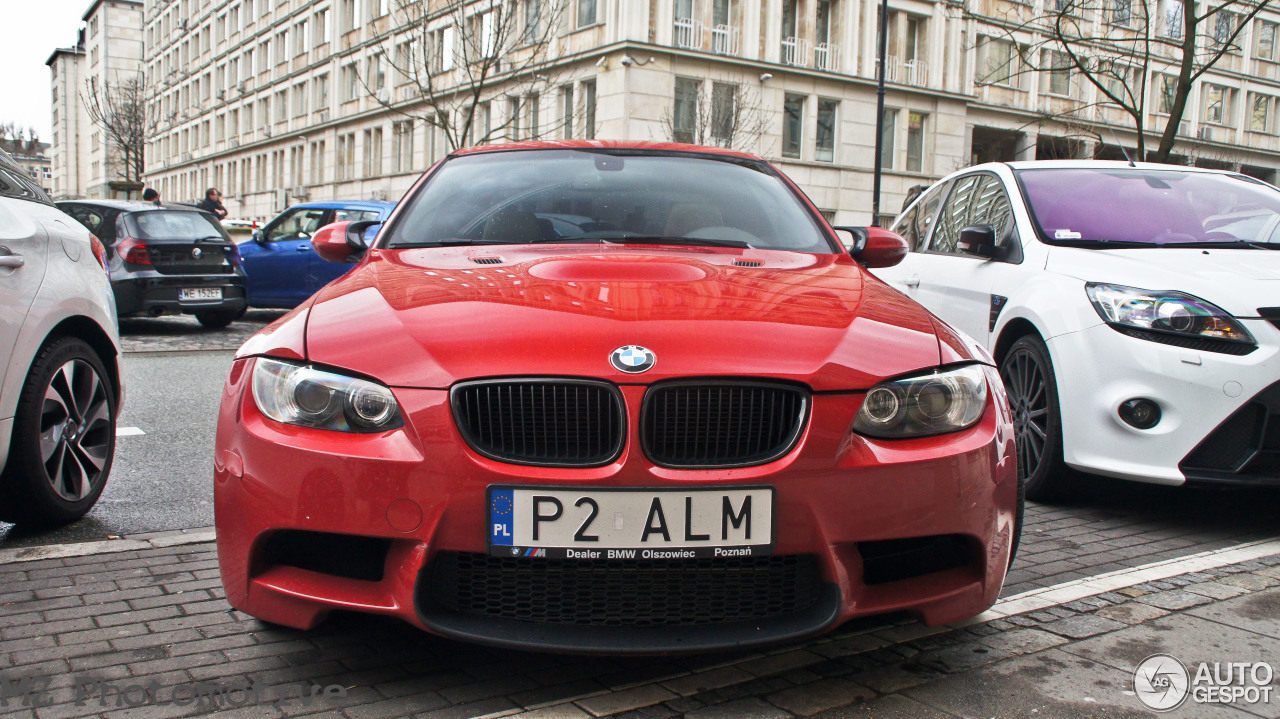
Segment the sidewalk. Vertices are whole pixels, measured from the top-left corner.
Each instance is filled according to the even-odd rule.
[[[456,644],[377,617],[336,616],[310,633],[271,627],[232,610],[223,600],[211,530],[192,530],[76,545],[0,550],[0,717],[169,717],[215,713],[220,717],[277,717],[319,714],[357,719],[383,717],[623,717],[627,719],[775,717],[1106,717],[1156,716],[1135,695],[1135,667],[1153,655],[1169,654],[1189,672],[1180,680],[1165,658],[1145,665],[1143,694],[1151,703],[1189,693],[1171,717],[1280,717],[1280,602],[1280,554],[1275,543],[1260,543],[1179,562],[1168,562],[1008,598],[967,626],[930,629],[900,616],[853,623],[831,635],[767,651],[692,657],[621,659],[530,654]]]

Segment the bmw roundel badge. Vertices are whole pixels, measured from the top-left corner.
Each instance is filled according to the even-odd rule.
[[[202,256],[202,250],[198,247],[192,248],[191,254],[193,258],[198,259]]]
[[[639,373],[644,372],[652,368],[656,361],[655,355],[651,351],[644,347],[636,345],[629,345],[617,348],[610,354],[610,363],[617,370],[628,373]]]

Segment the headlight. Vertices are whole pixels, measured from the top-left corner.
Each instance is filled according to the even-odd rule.
[[[1172,291],[1149,291],[1128,287],[1088,282],[1086,291],[1096,311],[1109,325],[1152,333],[1144,338],[1162,342],[1161,334],[1171,338],[1175,336],[1190,337],[1253,345],[1256,341],[1232,316],[1217,306],[1190,295]]]
[[[365,380],[316,369],[312,367],[260,357],[255,365],[252,381],[252,390],[255,403],[264,416],[282,423],[331,430],[362,433],[380,432],[400,427],[403,423],[396,400],[388,388]]]
[[[962,367],[938,371],[925,375],[882,382],[868,392],[853,425],[855,431],[864,435],[882,438],[922,437],[957,431],[970,427],[980,419],[986,406],[987,388],[983,367],[979,365],[968,365]]]

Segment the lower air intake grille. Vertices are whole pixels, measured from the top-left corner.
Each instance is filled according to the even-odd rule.
[[[800,435],[807,417],[808,393],[795,386],[757,382],[718,382],[696,381],[657,385],[646,394],[641,417],[642,443],[647,456],[657,464],[670,467],[730,467],[762,464],[777,459],[791,450]]]
[[[421,587],[426,604],[454,612],[535,623],[603,627],[650,626],[695,626],[767,618],[804,610],[818,602],[821,583],[818,561],[813,555],[712,558],[685,560],[585,560],[491,557],[483,554],[442,552],[432,561],[428,581]]]
[[[489,380],[459,384],[451,391],[451,404],[457,426],[467,443],[480,454],[504,462],[544,466],[578,467],[603,465],[619,457],[626,431],[621,396],[613,385],[596,381],[564,379],[520,379],[516,380]]]

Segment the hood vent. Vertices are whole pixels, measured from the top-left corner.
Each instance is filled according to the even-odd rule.
[[[499,257],[471,257],[471,261],[476,264],[487,265],[492,265],[501,264],[505,261]]]
[[[739,267],[760,267],[764,264],[762,261],[752,260],[740,260],[733,260],[733,265]]]

